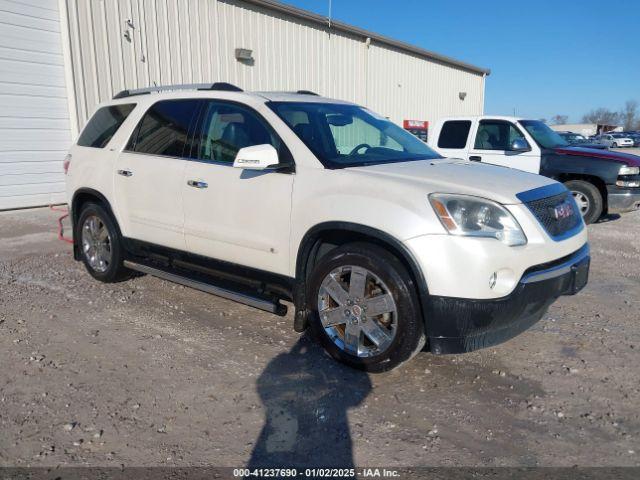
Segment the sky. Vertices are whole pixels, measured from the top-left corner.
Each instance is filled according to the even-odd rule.
[[[569,122],[579,122],[583,114],[598,107],[620,110],[628,99],[640,100],[640,0],[619,0],[612,2],[597,0],[378,0],[332,0],[332,18],[491,70],[486,82],[485,114],[520,116],[549,119],[555,115],[569,115]],[[280,0],[286,3],[327,16],[329,0]]]

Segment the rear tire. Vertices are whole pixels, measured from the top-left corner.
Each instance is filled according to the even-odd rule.
[[[603,211],[604,205],[603,197],[596,186],[589,182],[581,180],[573,180],[565,182],[565,186],[572,192],[585,223],[590,224],[596,222],[601,216]]]
[[[415,285],[403,264],[394,256],[382,248],[368,243],[351,243],[330,251],[316,264],[309,278],[307,296],[307,304],[311,307],[310,324],[313,334],[332,357],[352,367],[371,372],[380,372],[389,370],[412,358],[425,344],[424,322],[421,313]]]
[[[75,236],[83,263],[90,274],[96,279],[102,282],[108,283],[120,281],[130,277],[132,272],[123,266],[124,252],[122,245],[122,238],[115,222],[112,217],[102,205],[95,203],[86,203],[81,210],[76,227]]]

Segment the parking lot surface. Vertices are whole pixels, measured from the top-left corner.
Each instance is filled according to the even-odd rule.
[[[618,152],[627,153],[635,155],[640,155],[640,148],[636,147],[632,147],[634,148],[623,148],[611,149]]]
[[[396,371],[370,376],[336,364],[303,335],[293,332],[291,315],[281,318],[147,276],[112,285],[96,283],[72,257],[70,246],[56,239],[56,218],[61,214],[45,209],[0,212],[0,466],[109,465],[213,465],[222,466],[315,464],[396,466],[479,465],[570,466],[640,465],[640,213],[610,218],[589,227],[592,250],[591,283],[578,296],[561,298],[535,327],[503,345],[465,355],[437,356],[423,352]]]

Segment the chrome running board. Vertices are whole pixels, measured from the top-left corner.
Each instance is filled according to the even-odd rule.
[[[126,268],[154,276],[175,283],[208,293],[281,316],[286,315],[287,307],[281,304],[276,300],[262,298],[216,286],[211,284],[172,273],[156,268],[126,260],[123,263]]]

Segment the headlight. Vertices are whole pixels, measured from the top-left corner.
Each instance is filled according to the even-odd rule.
[[[640,173],[640,167],[635,166],[635,167],[626,166],[622,166],[619,171],[619,175],[639,175]]]
[[[527,239],[520,226],[512,215],[504,207],[493,201],[477,197],[453,194],[430,194],[429,199],[436,213],[446,230],[453,235],[483,237],[494,238],[510,246],[523,245],[527,243]]]

